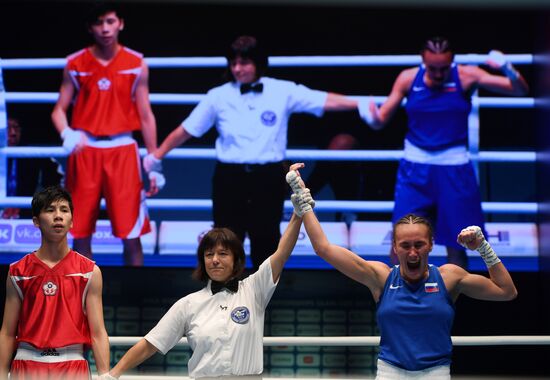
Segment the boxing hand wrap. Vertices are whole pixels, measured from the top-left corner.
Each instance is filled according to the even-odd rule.
[[[315,206],[315,202],[311,194],[310,190],[306,188],[303,181],[296,171],[292,170],[287,173],[286,178],[287,183],[289,184],[293,191],[293,193],[291,196],[291,201],[294,207],[294,211],[297,216],[301,217],[307,212],[312,211],[313,207]]]
[[[81,131],[74,130],[68,126],[65,127],[61,133],[61,137],[63,141],[62,147],[69,153],[71,154],[78,144],[82,142],[85,136]]]
[[[143,166],[144,170],[148,173],[152,171],[158,172],[162,172],[162,160],[155,157],[153,153],[148,153],[143,159]]]
[[[511,63],[507,61],[505,56],[502,52],[495,50],[491,50],[488,55],[488,59],[496,64],[506,77],[513,81],[518,79],[520,76],[519,72],[515,69]]]
[[[477,250],[487,266],[487,268],[489,268],[501,262],[501,261],[496,254],[489,243],[485,240],[483,240],[483,241],[477,249]]]
[[[315,207],[315,202],[312,197],[310,190],[306,188],[303,181],[296,171],[289,171],[286,176],[286,180],[293,190],[294,194],[302,196],[305,200],[311,207]]]
[[[159,190],[162,190],[166,183],[166,181],[165,177],[162,173],[155,171],[151,171],[148,173],[148,177],[150,181],[154,179],[156,182],[156,186],[157,186]]]
[[[301,194],[305,188],[305,185],[303,181],[296,171],[292,170],[286,174],[286,180],[287,182],[290,186],[295,194]]]
[[[370,108],[371,103],[375,103],[372,97],[370,97],[366,100],[360,100],[357,107],[361,118],[370,126],[376,126],[378,123],[378,114],[377,116],[378,109],[373,113]]]
[[[481,257],[484,261],[488,269],[489,268],[501,262],[501,261],[498,257],[493,249],[489,243],[485,238],[480,227],[478,226],[469,226],[464,230],[474,231],[476,238],[481,238],[481,242],[476,249],[477,252],[479,252]],[[465,243],[460,243],[465,247],[466,247]]]
[[[309,189],[305,188],[299,195],[295,193],[291,195],[291,201],[293,205],[295,214],[299,217],[302,218],[305,213],[312,211],[314,206],[315,206],[315,202],[312,197]]]

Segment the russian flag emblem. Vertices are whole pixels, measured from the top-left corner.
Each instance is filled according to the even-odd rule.
[[[428,293],[432,293],[439,292],[439,290],[438,283],[425,283],[425,292]]]

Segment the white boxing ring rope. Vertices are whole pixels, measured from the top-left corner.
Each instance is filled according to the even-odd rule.
[[[372,347],[380,345],[380,336],[327,336],[321,337],[303,336],[299,337],[295,336],[281,336],[273,337],[263,337],[263,345],[266,346],[368,346]],[[511,336],[451,336],[453,346],[498,346],[521,345],[550,345],[550,336],[513,335]],[[116,346],[131,346],[137,343],[143,337],[122,336],[117,337],[109,337],[110,344]],[[182,338],[177,344],[177,346],[188,346],[187,338]]]
[[[359,66],[397,66],[416,65],[421,63],[421,57],[417,55],[348,55],[344,56],[281,56],[269,57],[269,67],[315,67],[338,66],[342,67]],[[226,58],[222,57],[146,57],[145,60],[151,68],[205,68],[226,67],[227,63]],[[32,59],[4,59],[0,61],[0,66],[4,69],[63,69],[66,63],[65,58],[36,58]],[[483,64],[489,56],[485,54],[455,54],[455,62],[462,64]],[[533,64],[533,54],[507,54],[506,59],[514,65],[528,65]]]
[[[55,103],[59,94],[54,92],[6,92],[0,85],[0,207],[29,207],[31,197],[6,197],[6,167],[7,157],[62,157],[67,155],[62,148],[42,147],[6,147],[6,140],[1,138],[6,128],[5,121],[5,103]],[[420,55],[394,55],[370,56],[358,55],[356,56],[282,56],[269,58],[269,67],[374,66],[394,66],[415,65],[421,62]],[[352,161],[395,161],[401,159],[403,152],[399,150],[388,150],[338,151],[289,149],[287,153],[287,159],[295,161],[315,160]],[[225,57],[174,57],[172,58],[145,58],[150,68],[175,68],[226,67]],[[322,211],[391,212],[393,208],[393,201],[318,201],[316,209]],[[476,133],[470,133],[470,138],[475,140],[473,144],[471,158],[474,163],[483,162],[536,162],[536,152],[478,152]],[[528,98],[479,97],[476,95],[472,97],[473,118],[478,123],[479,107],[496,108],[532,108],[536,105],[534,99]],[[0,60],[0,84],[2,77],[2,70],[11,69],[63,69],[67,60],[60,58],[44,58],[42,59],[8,59]],[[153,209],[209,210],[212,206],[211,200],[201,199],[148,199],[148,206]],[[537,204],[529,202],[482,202],[484,212],[494,213],[537,214]],[[201,100],[204,94],[150,94],[152,104],[195,104]],[[166,158],[171,159],[215,159],[215,149],[178,148],[170,152]],[[455,56],[456,63],[481,64],[487,60],[487,54],[459,54]],[[533,56],[529,54],[509,54],[506,58],[515,65],[533,64]],[[386,96],[374,96],[375,103],[381,104],[386,100]],[[285,209],[292,210],[292,206],[288,200],[285,204]],[[367,98],[364,96],[350,96],[357,99]],[[143,155],[146,150],[142,148],[139,152]]]
[[[279,336],[277,337],[263,337],[263,343],[264,347],[269,346],[337,346],[356,347],[360,346],[367,347],[377,347],[380,343],[380,336],[348,336],[314,337]],[[512,335],[513,336],[451,336],[453,346],[533,346],[550,345],[550,336]],[[177,376],[155,375],[148,374],[146,375],[123,375],[120,379],[127,380],[165,380],[188,379],[188,377]],[[122,336],[117,337],[109,337],[110,344],[113,346],[131,346],[138,342],[143,337]],[[189,346],[185,337],[177,343],[177,346]],[[276,377],[277,380],[288,380],[284,378]],[[263,379],[272,379],[268,376],[264,376]],[[332,377],[330,379],[340,380]]]
[[[377,150],[354,151],[296,150],[287,150],[287,158],[296,161],[302,160],[367,161],[392,161],[399,160],[404,152],[392,150],[375,151]],[[337,211],[346,212],[392,212],[394,201],[321,201],[316,201],[316,210],[320,212],[333,212]],[[162,199],[152,198],[147,201],[149,208],[166,210],[173,209],[203,211],[211,209],[212,203],[210,199]],[[0,149],[0,157],[3,153],[6,157],[62,157],[67,155],[63,148],[57,147],[6,147]],[[538,209],[537,204],[532,202],[482,202],[483,211],[489,213],[536,214]],[[536,156],[535,152],[481,152],[471,159],[480,162],[536,162]],[[165,158],[172,159],[215,159],[215,149],[178,148],[169,153]],[[30,207],[31,197],[0,197],[0,206],[9,207]],[[293,210],[290,201],[285,201],[285,210]],[[145,148],[140,148],[140,154],[146,154]],[[103,200],[101,207],[105,207]]]
[[[341,346],[356,347],[360,346],[367,347],[375,347],[379,345],[380,341],[380,336],[351,336],[313,337],[279,336],[277,337],[263,337],[263,343],[264,347],[269,346]],[[453,346],[533,346],[550,345],[550,336],[512,335],[513,336],[451,336]],[[127,380],[174,380],[189,379],[188,377],[178,376],[154,375],[148,374],[146,375],[123,375],[120,379]],[[109,337],[110,344],[113,346],[131,346],[138,342],[142,337],[121,336],[119,337]],[[189,346],[185,337],[177,343],[177,346]],[[263,376],[264,379],[288,380],[286,378]],[[345,380],[332,377],[330,379],[339,380]],[[237,379],[237,377],[232,377],[232,379]]]

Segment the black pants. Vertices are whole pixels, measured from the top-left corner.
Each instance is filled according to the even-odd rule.
[[[284,201],[286,193],[285,171],[282,162],[263,164],[227,164],[218,162],[216,166],[213,181],[213,215],[215,227],[226,227],[232,230],[243,242],[247,232],[251,243],[251,258],[255,270],[260,264],[276,250],[280,237],[280,223],[282,218]]]

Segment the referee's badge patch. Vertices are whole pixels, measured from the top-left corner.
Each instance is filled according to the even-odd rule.
[[[242,324],[246,324],[249,320],[250,316],[250,312],[246,306],[240,306],[238,307],[237,307],[231,311],[231,318],[235,323]]]
[[[277,117],[275,113],[272,111],[264,111],[261,115],[261,120],[264,125],[269,126],[273,126],[275,125],[277,121]]]

